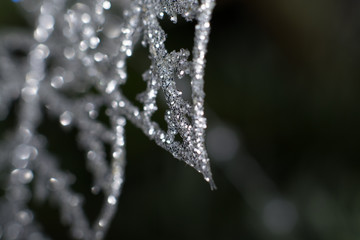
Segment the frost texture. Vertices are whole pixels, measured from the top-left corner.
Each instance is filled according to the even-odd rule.
[[[106,0],[100,0],[76,2],[61,0],[29,1],[21,3],[24,9],[29,12],[35,22],[35,28],[32,36],[25,32],[10,32],[1,35],[0,54],[0,119],[5,119],[13,101],[19,100],[16,132],[7,135],[5,140],[0,145],[0,170],[10,172],[6,185],[5,196],[0,203],[0,234],[6,239],[42,239],[47,237],[41,233],[41,228],[36,222],[36,217],[28,207],[28,203],[31,198],[42,200],[49,199],[60,208],[61,221],[70,226],[73,237],[79,239],[103,239],[110,222],[115,212],[124,176],[125,150],[124,128],[127,120],[142,130],[144,134],[174,156],[199,171],[214,189],[208,157],[204,144],[204,135],[205,129],[203,81],[206,49],[210,28],[209,22],[214,4],[213,0],[196,1],[192,0],[174,1],[154,0],[137,0],[118,7],[125,7],[122,18],[111,14],[111,3]],[[46,139],[36,131],[42,120],[43,106],[47,113],[59,119],[59,123],[64,127],[78,129],[78,141],[81,148],[86,152],[87,166],[94,179],[92,190],[95,195],[102,191],[105,197],[98,219],[91,227],[82,208],[83,197],[72,190],[71,185],[74,181],[74,176],[61,170],[58,165],[59,160],[46,150]],[[127,81],[126,61],[133,53],[135,44],[140,41],[148,51],[152,66],[142,75],[148,89],[137,97],[142,104],[142,108],[137,107],[123,95],[121,86]],[[168,52],[165,47],[166,35],[158,21],[166,15],[170,16],[171,22],[176,23],[179,14],[188,21],[196,21],[192,61],[188,60],[190,51],[182,49],[178,51]],[[168,108],[164,117],[167,123],[167,130],[162,129],[151,119],[157,108],[156,99],[159,91],[163,91]],[[184,100],[180,91],[176,88],[175,79],[181,79],[186,75],[191,78],[192,100],[191,104]],[[110,121],[110,128],[98,119],[100,108],[105,108]],[[105,143],[111,146],[111,156],[106,156]],[[180,135],[181,141],[174,140],[176,135]],[[25,60],[17,55],[26,54]],[[29,187],[31,181],[33,185],[33,193]],[[110,166],[107,162],[107,158],[111,159]]]

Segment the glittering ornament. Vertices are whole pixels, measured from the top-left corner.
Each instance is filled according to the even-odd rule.
[[[0,203],[0,234],[6,239],[46,239],[27,204],[31,197],[29,183],[36,177],[32,194],[38,199],[51,198],[57,205],[64,223],[70,226],[73,237],[79,239],[103,239],[115,212],[123,181],[123,170],[125,162],[125,149],[124,128],[127,121],[142,129],[143,133],[160,146],[201,173],[210,184],[211,188],[215,187],[212,178],[207,154],[204,143],[204,134],[206,127],[206,120],[204,116],[204,100],[203,81],[206,49],[210,28],[209,22],[214,4],[214,0],[166,0],[139,0],[123,3],[112,3],[118,8],[125,8],[122,17],[115,17],[111,12],[112,4],[106,0],[83,1],[79,2],[60,0],[29,0],[18,3],[35,18],[35,28],[32,36],[25,32],[15,31],[0,35],[0,119],[6,119],[12,102],[19,101],[19,108],[17,114],[18,121],[15,133],[9,134],[0,145],[0,170],[4,171],[10,169],[5,191],[5,196]],[[83,197],[72,190],[73,177],[58,168],[58,159],[46,150],[46,142],[37,129],[42,120],[43,106],[49,115],[57,117],[61,126],[78,129],[79,146],[86,152],[87,166],[94,179],[93,193],[102,192],[105,197],[100,213],[95,223],[91,227],[82,208]],[[142,104],[141,109],[124,96],[122,88],[127,79],[126,60],[133,54],[134,46],[139,42],[148,50],[151,66],[142,76],[148,87],[137,98]],[[167,14],[173,23],[177,23],[177,17],[181,16],[188,21],[196,21],[194,44],[191,62],[189,51],[184,49],[168,52],[165,47],[166,34],[158,22]],[[163,129],[151,118],[157,109],[156,98],[162,90],[168,108],[164,116],[168,129]],[[175,80],[186,77],[191,78],[192,102],[187,102],[176,87]],[[97,118],[101,108],[106,108],[106,114],[110,120],[110,127]],[[16,56],[16,51],[25,52],[28,60],[20,61]],[[107,156],[104,144],[111,145],[111,155]],[[181,140],[176,140],[177,134]],[[111,159],[109,165],[106,159]]]

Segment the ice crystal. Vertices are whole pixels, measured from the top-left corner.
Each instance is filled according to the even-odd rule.
[[[214,4],[214,0],[166,0],[139,0],[123,3],[114,2],[117,8],[125,8],[121,18],[111,13],[112,4],[107,0],[78,1],[62,0],[30,0],[18,3],[29,13],[29,17],[35,24],[33,35],[19,31],[9,32],[1,35],[0,54],[0,119],[6,119],[13,101],[19,101],[16,132],[8,135],[0,145],[0,170],[10,172],[6,185],[5,196],[1,201],[0,210],[0,233],[7,239],[37,239],[46,238],[36,221],[36,217],[27,205],[33,194],[38,199],[51,198],[58,206],[63,222],[71,227],[72,237],[80,239],[103,239],[115,212],[124,177],[125,151],[124,127],[128,120],[143,131],[143,133],[160,146],[201,173],[213,189],[215,187],[212,178],[207,154],[204,143],[204,132],[206,128],[206,120],[204,116],[204,100],[203,81],[206,49],[210,28],[209,22]],[[57,118],[62,127],[78,129],[79,146],[86,152],[87,166],[94,179],[93,194],[103,191],[104,199],[101,211],[95,223],[91,226],[82,208],[83,197],[72,190],[73,177],[59,168],[58,159],[47,150],[45,138],[36,130],[43,119],[43,106],[48,114]],[[127,79],[127,60],[133,53],[138,41],[148,50],[151,66],[142,76],[148,87],[137,97],[142,104],[141,109],[123,95],[122,88]],[[189,51],[184,49],[168,52],[165,46],[166,35],[159,22],[166,14],[174,24],[180,15],[188,21],[196,21],[194,44],[191,61]],[[164,117],[167,123],[167,129],[163,129],[151,118],[157,110],[156,97],[161,90],[164,95],[168,109]],[[191,80],[192,102],[187,102],[176,87],[175,80],[182,79],[186,74]],[[98,119],[101,108],[105,108],[110,121],[110,127]],[[21,60],[16,56],[16,52],[25,53],[27,60]],[[111,156],[106,156],[105,143],[111,146]],[[29,187],[29,183],[35,179],[32,193]],[[180,135],[181,141],[175,140],[176,135]],[[109,165],[107,158],[112,159]]]

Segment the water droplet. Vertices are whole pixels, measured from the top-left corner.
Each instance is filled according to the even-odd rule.
[[[102,7],[106,10],[110,9],[111,8],[111,4],[110,1],[104,1],[102,5]]]
[[[124,46],[127,46],[128,47],[132,45],[132,41],[131,40],[125,39],[126,40],[122,40],[124,41],[122,42]]]
[[[126,52],[126,54],[129,58],[132,54],[132,50],[131,49],[127,49]]]
[[[99,220],[98,225],[101,227],[105,227],[106,223],[104,219],[100,219],[102,220]]]
[[[33,178],[33,174],[31,170],[27,169],[16,169],[12,171],[11,174],[14,180],[18,181],[19,183],[26,184],[31,182]]]
[[[93,33],[95,32],[93,28],[94,27],[88,26],[87,26],[83,28],[83,32],[82,30],[84,36],[86,37],[90,37],[95,34]]]
[[[97,155],[94,151],[88,151],[87,156],[88,159],[91,160],[95,160]]]
[[[18,159],[25,160],[31,160],[35,158],[37,156],[38,152],[36,148],[35,147],[24,144],[20,144],[22,145],[17,146],[15,150],[15,155]]]
[[[100,43],[100,39],[99,38],[94,36],[95,37],[91,37],[89,42],[90,44],[89,43],[90,48],[95,49],[98,45]]]
[[[125,126],[126,122],[126,119],[123,117],[118,117],[116,121],[116,124],[120,126]],[[123,128],[121,127],[118,129],[123,130]]]
[[[79,44],[79,50],[82,51],[86,51],[88,47],[88,45],[83,41],[82,40]]]
[[[114,159],[119,159],[122,155],[123,151],[120,149],[117,150],[112,153],[114,154],[112,154]]]
[[[97,62],[99,62],[103,61],[103,60],[105,56],[103,53],[98,52],[94,54],[94,60]]]
[[[71,124],[72,120],[73,117],[71,112],[67,111],[65,111],[65,112],[61,114],[60,119],[60,124],[64,126],[67,126]]]
[[[37,40],[39,42],[44,42],[48,39],[49,35],[49,34],[46,29],[42,27],[38,27],[34,32],[34,36],[35,40]]]
[[[81,21],[86,24],[90,22],[91,20],[91,16],[87,13],[83,13],[81,16]]]
[[[123,101],[119,101],[118,105],[120,106],[118,107],[125,107],[125,102]]]
[[[53,29],[55,21],[54,20],[53,16],[52,16],[48,14],[42,14],[41,16],[40,14],[39,21],[39,25],[46,29],[51,30],[49,29]]]
[[[54,190],[59,190],[63,188],[64,186],[64,181],[58,178],[53,177],[49,179],[49,186],[48,184],[49,189]]]
[[[117,202],[117,200],[115,196],[111,195],[107,198],[107,202],[111,205],[115,205]]]
[[[44,59],[45,59],[49,56],[50,52],[49,48],[45,45],[44,44],[40,44],[34,49],[34,53],[35,53],[37,58]]]
[[[172,15],[170,19],[173,23],[177,23],[177,16],[175,15],[173,17]]]
[[[23,88],[21,92],[21,95],[24,101],[29,102],[31,101],[37,96],[38,88],[37,86],[27,86]]]
[[[66,47],[64,50],[64,55],[68,60],[69,58],[69,60],[74,58],[75,54],[75,50],[74,49],[70,47]]]
[[[109,82],[106,88],[106,90],[105,90],[107,94],[108,94],[112,93],[115,89],[117,85],[117,84],[116,80],[113,80]]]
[[[25,169],[24,169],[23,173],[22,173],[20,181],[23,183],[28,183],[32,181],[33,177],[33,172],[31,170]]]
[[[51,81],[51,85],[52,87],[57,89],[62,87],[64,83],[64,80],[62,76],[56,76],[52,78]]]
[[[89,116],[91,119],[95,119],[98,115],[98,112],[96,110],[93,110],[89,111]]]
[[[156,96],[155,90],[151,89],[148,93],[148,96],[151,100],[151,98],[155,98]]]
[[[152,127],[151,127],[148,132],[150,136],[151,135],[154,135],[155,131],[156,130]]]
[[[119,60],[116,65],[118,69],[119,68],[123,68],[125,64],[126,63],[122,60]]]

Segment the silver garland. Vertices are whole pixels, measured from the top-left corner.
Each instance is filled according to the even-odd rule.
[[[72,237],[79,239],[103,239],[115,212],[124,177],[125,153],[124,127],[127,121],[140,128],[149,139],[201,173],[210,184],[211,188],[215,188],[204,143],[204,134],[206,127],[206,120],[204,116],[204,97],[203,84],[206,48],[209,36],[211,15],[214,4],[214,0],[165,0],[137,0],[122,3],[99,0],[68,1],[64,0],[27,0],[20,3],[35,25],[33,34],[18,30],[1,35],[0,44],[0,119],[6,119],[12,103],[18,100],[19,106],[17,114],[18,121],[16,131],[6,135],[5,140],[0,143],[0,170],[9,172],[5,188],[5,195],[0,202],[0,235],[6,239],[47,239],[28,204],[32,197],[40,200],[51,199],[59,209],[63,223],[70,226]],[[73,191],[71,187],[75,177],[59,169],[59,160],[47,150],[45,137],[38,133],[37,129],[43,118],[43,106],[50,115],[59,119],[59,124],[64,127],[78,129],[79,145],[86,153],[87,166],[94,179],[92,190],[94,194],[102,192],[105,198],[98,218],[91,227],[82,207],[83,196]],[[126,61],[133,53],[138,42],[148,50],[152,66],[142,75],[148,89],[137,97],[142,104],[141,109],[123,95],[122,88],[127,79]],[[167,14],[175,25],[178,15],[189,21],[196,21],[194,44],[191,61],[189,60],[190,52],[184,49],[168,52],[165,47],[166,34],[158,23]],[[159,91],[163,91],[168,109],[164,117],[167,123],[167,130],[161,129],[152,117],[157,108],[156,99]],[[176,87],[175,79],[184,79],[184,75],[191,79],[192,102],[187,102]],[[98,119],[99,109],[105,107],[110,121],[110,127]],[[14,51],[26,51],[27,61],[19,61],[14,55]],[[115,15],[116,11],[112,11],[112,3],[117,9],[125,8],[121,17]],[[106,155],[105,144],[111,145],[111,156]],[[175,140],[176,135],[181,137],[180,141]],[[32,181],[33,189],[28,186]],[[111,159],[111,163],[107,164],[107,159]]]

